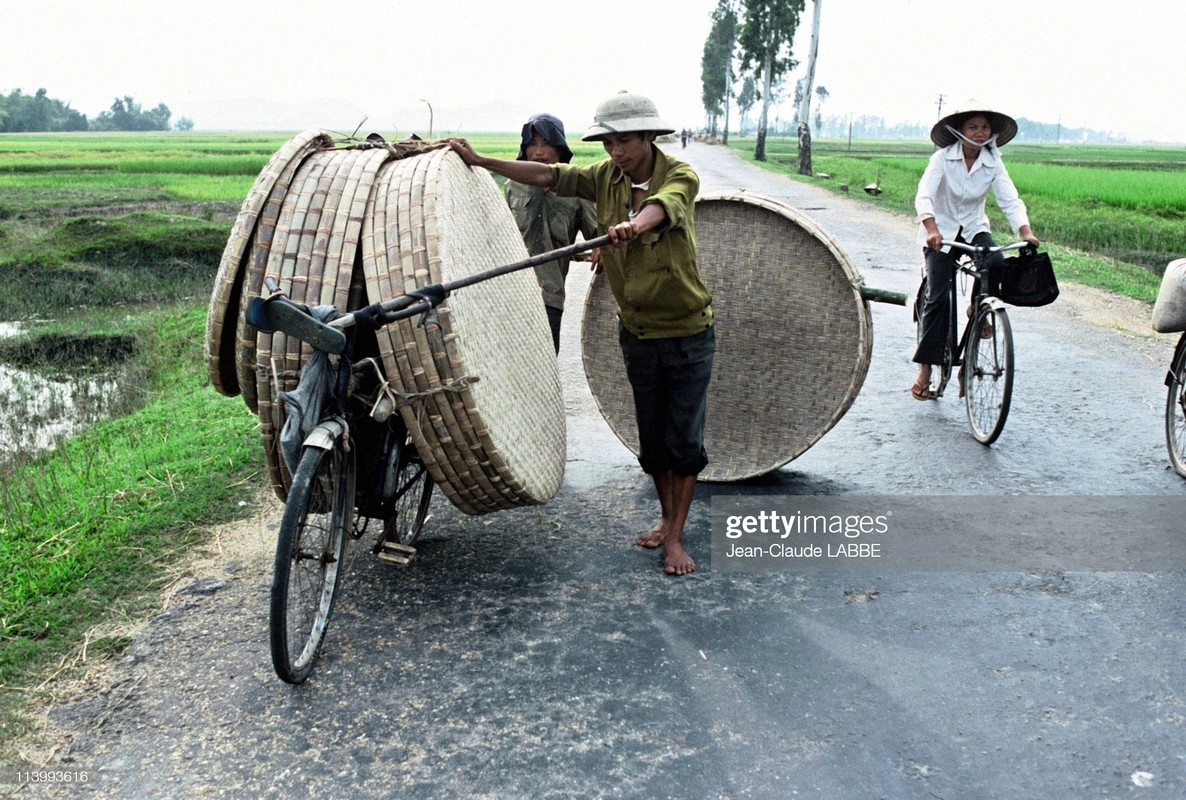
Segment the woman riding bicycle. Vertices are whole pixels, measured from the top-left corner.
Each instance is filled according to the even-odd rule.
[[[919,230],[918,242],[923,245],[926,262],[926,292],[922,308],[922,332],[913,360],[920,366],[910,394],[920,400],[934,399],[930,388],[932,364],[941,363],[947,332],[949,287],[954,275],[956,254],[941,245],[943,239],[963,241],[976,245],[994,246],[985,209],[986,196],[990,190],[1016,234],[1036,247],[1040,243],[1031,231],[1026,209],[997,151],[1017,134],[1017,123],[1006,114],[985,110],[973,110],[954,113],[938,121],[931,131],[931,139],[939,148],[931,157],[920,181],[915,200]],[[991,274],[997,274],[1004,257],[996,253],[987,263]]]

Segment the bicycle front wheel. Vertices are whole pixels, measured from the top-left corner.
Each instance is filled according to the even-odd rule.
[[[986,445],[992,444],[1002,431],[1009,412],[1014,371],[1013,342],[1010,324],[1005,310],[996,308],[987,302],[978,307],[967,333],[966,356],[962,373],[966,411],[972,434],[980,442]]]
[[[271,592],[270,631],[272,662],[277,675],[287,683],[301,683],[309,676],[322,643],[335,599],[353,515],[353,479],[352,456],[335,446],[327,450],[314,447],[305,448],[293,479],[280,527],[275,559]]]
[[[1186,477],[1186,333],[1179,344],[1170,371],[1165,379],[1168,388],[1166,406],[1166,437],[1169,454],[1172,466],[1179,475]]]

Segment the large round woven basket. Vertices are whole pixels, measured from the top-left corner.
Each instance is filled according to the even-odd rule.
[[[235,396],[241,393],[236,353],[240,346],[244,291],[259,291],[259,285],[252,287],[246,285],[246,272],[257,240],[270,242],[270,234],[295,172],[307,157],[319,149],[332,146],[333,140],[326,134],[317,130],[308,130],[293,138],[277,151],[257,176],[237,216],[220,261],[213,288],[206,324],[205,359],[209,378],[215,389],[228,396]]]
[[[711,461],[699,477],[706,481],[734,481],[765,474],[789,463],[817,442],[849,409],[866,377],[872,345],[871,315],[860,293],[861,276],[835,241],[800,211],[775,200],[748,194],[726,194],[700,197],[694,209],[698,266],[713,297],[717,347],[709,392],[705,446]],[[585,301],[582,340],[584,366],[591,391],[611,429],[628,448],[638,454],[638,439],[633,400],[618,345],[616,305],[601,275],[592,280]]]
[[[401,412],[420,454],[441,489],[460,510],[472,514],[546,502],[560,489],[566,457],[564,410],[557,366],[539,290],[530,271],[520,271],[457,291],[424,323],[414,317],[378,331],[380,353],[389,379],[402,393]],[[471,170],[447,148],[392,162],[382,169],[363,233],[362,251],[369,295],[385,298],[430,284],[451,281],[528,257],[521,237],[499,190],[486,171]]]
[[[246,321],[246,299],[260,292],[267,275],[294,301],[312,306],[330,303],[343,313],[435,283],[446,282],[527,258],[524,245],[505,201],[488,173],[467,168],[444,144],[419,141],[340,143],[320,131],[306,131],[284,145],[263,169],[244,203],[227,244],[212,294],[206,330],[206,366],[212,385],[224,395],[241,397],[259,417],[266,464],[274,493],[285,500],[291,478],[276,445],[287,415],[279,394],[296,388],[299,372],[312,353],[308,345],[277,332],[260,331]],[[565,426],[558,371],[538,286],[526,269],[458,290],[424,322],[412,318],[377,331],[377,348],[377,356],[417,448],[442,492],[463,511],[474,514],[548,501],[560,489],[565,463]]]

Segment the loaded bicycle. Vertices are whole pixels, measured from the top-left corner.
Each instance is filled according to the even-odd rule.
[[[1011,326],[1004,301],[992,294],[986,261],[993,254],[1032,247],[1026,240],[995,247],[973,245],[960,241],[943,240],[941,244],[963,251],[956,261],[957,275],[973,279],[977,290],[971,300],[971,312],[962,331],[959,327],[959,299],[963,292],[957,280],[950,280],[947,334],[941,363],[934,365],[931,393],[934,398],[942,397],[954,369],[959,368],[957,377],[960,395],[964,400],[969,425],[974,439],[986,445],[994,443],[1003,430],[1010,409],[1014,372],[1014,349]],[[922,305],[927,291],[925,270],[914,308],[918,339],[922,337]]]
[[[370,519],[383,522],[372,551],[384,562],[407,565],[416,554],[415,544],[427,517],[433,491],[433,480],[395,407],[400,399],[375,359],[374,330],[398,320],[421,315],[420,322],[429,338],[442,336],[433,311],[455,289],[610,243],[607,235],[453,281],[430,286],[344,314],[328,306],[312,309],[289,300],[270,277],[263,280],[267,294],[250,299],[247,320],[261,331],[278,331],[310,344],[314,353],[302,367],[297,388],[283,398],[290,412],[279,442],[292,477],[277,540],[270,600],[270,641],[272,662],[278,677],[289,683],[302,683],[311,672],[323,642],[341,579],[348,541],[365,536]]]

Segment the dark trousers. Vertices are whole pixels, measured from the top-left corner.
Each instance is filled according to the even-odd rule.
[[[669,471],[680,476],[696,475],[709,463],[704,443],[708,387],[710,382],[715,348],[715,331],[711,327],[695,335],[677,338],[639,339],[619,324],[619,341],[634,399],[639,437],[639,463],[645,473],[655,474]]]
[[[924,248],[926,267],[926,289],[922,306],[922,334],[913,358],[914,363],[927,364],[941,364],[948,330],[950,286],[955,274],[955,261],[962,252],[954,249],[946,253]],[[999,283],[999,277],[1003,262],[1003,255],[998,253],[990,256],[986,263],[989,274],[989,291],[994,294]],[[984,232],[975,236],[970,243],[979,246],[996,246],[990,233]],[[973,295],[979,291],[978,281],[973,287]]]
[[[558,355],[560,344],[560,333],[563,314],[563,310],[549,306],[545,306],[546,313],[551,331],[555,351]]]

